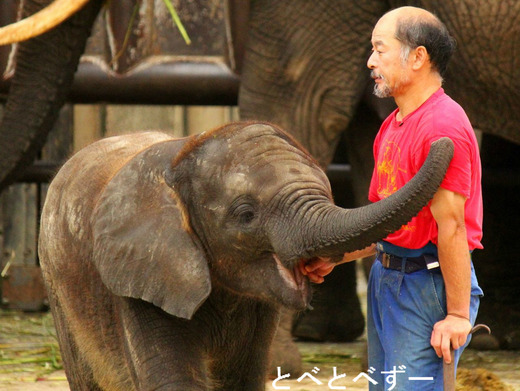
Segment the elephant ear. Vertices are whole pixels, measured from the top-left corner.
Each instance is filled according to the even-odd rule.
[[[183,318],[190,319],[211,292],[211,284],[209,270],[205,254],[195,235],[191,231],[184,206],[173,189],[164,182],[164,165],[153,161],[161,160],[159,154],[146,152],[140,154],[128,163],[110,180],[101,196],[93,213],[91,224],[94,244],[93,261],[105,285],[116,295],[137,298],[150,302],[172,315]]]

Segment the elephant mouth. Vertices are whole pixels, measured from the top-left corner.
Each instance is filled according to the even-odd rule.
[[[292,268],[284,266],[282,262],[276,254],[273,254],[273,257],[276,263],[277,269],[282,279],[285,283],[290,289],[298,292],[299,296],[302,301],[304,307],[308,307],[311,298],[309,282],[308,278],[301,273],[297,263],[294,264]]]

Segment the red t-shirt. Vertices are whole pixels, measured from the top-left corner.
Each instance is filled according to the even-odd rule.
[[[481,168],[479,150],[474,131],[463,109],[440,89],[417,109],[408,115],[400,122],[396,120],[397,109],[384,121],[374,143],[374,151],[375,165],[369,192],[369,198],[373,203],[385,198],[399,189],[417,173],[426,158],[432,143],[442,137],[448,137],[455,143],[454,155],[441,186],[448,190],[461,194],[466,197],[465,208],[465,220],[469,249],[481,248],[483,209],[482,211]],[[437,245],[438,234],[437,225],[431,213],[429,202],[411,222],[389,236],[385,240],[393,244],[410,249],[417,249],[423,247],[430,241]]]

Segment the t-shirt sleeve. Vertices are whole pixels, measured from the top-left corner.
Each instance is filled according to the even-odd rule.
[[[471,150],[467,140],[462,139],[459,137],[449,137],[452,141],[454,145],[454,154],[444,178],[440,186],[445,189],[458,193],[468,198],[471,196],[471,178],[472,174],[471,159]],[[423,156],[419,158],[424,162],[429,151],[431,144],[442,136],[431,138],[427,144],[426,142],[423,152]]]

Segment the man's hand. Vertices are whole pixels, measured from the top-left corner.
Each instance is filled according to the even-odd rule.
[[[451,346],[455,351],[465,344],[468,336],[471,331],[472,327],[470,320],[451,315],[448,315],[445,319],[438,322],[434,326],[431,338],[431,344],[439,358],[443,358],[448,365],[452,359],[450,351]]]
[[[299,267],[302,274],[307,276],[311,282],[316,283],[321,283],[324,281],[324,277],[330,273],[336,265],[335,263],[331,263],[329,258],[319,257],[315,257],[306,262],[300,262]]]

